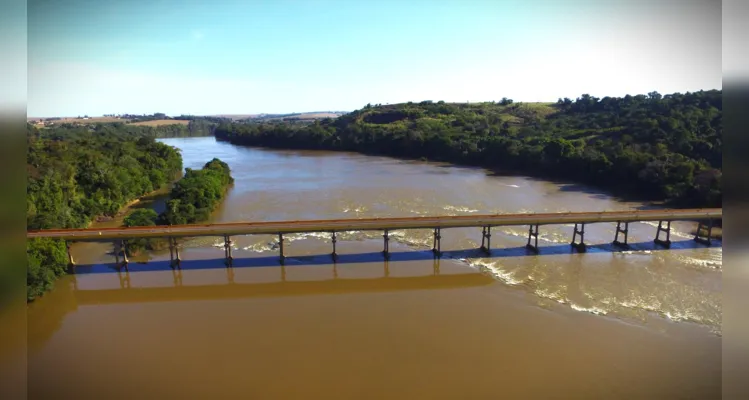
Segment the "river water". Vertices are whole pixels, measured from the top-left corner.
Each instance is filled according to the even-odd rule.
[[[672,250],[661,250],[654,246],[655,224],[630,224],[631,251],[619,251],[612,246],[615,224],[586,225],[587,254],[576,254],[569,247],[573,226],[542,226],[539,235],[540,256],[526,253],[527,227],[493,228],[491,257],[480,254],[481,228],[442,230],[442,259],[432,259],[432,231],[392,231],[389,262],[382,259],[382,232],[347,232],[338,235],[338,262],[331,261],[332,244],[327,234],[286,235],[286,263],[280,264],[275,236],[233,237],[233,268],[224,266],[222,241],[215,237],[187,241],[180,270],[168,267],[169,252],[153,253],[121,270],[114,267],[110,244],[76,244],[73,254],[79,264],[76,275],[63,278],[52,292],[28,306],[29,398],[269,398],[342,399],[615,398],[719,398],[721,381],[721,246],[706,247],[691,241],[692,224],[674,223]],[[540,212],[627,210],[645,206],[640,203],[623,201],[583,186],[496,174],[480,169],[345,153],[268,150],[236,146],[209,138],[163,139],[182,151],[185,167],[198,168],[215,156],[228,163],[236,182],[211,220],[216,222]],[[164,207],[158,200],[147,206]]]

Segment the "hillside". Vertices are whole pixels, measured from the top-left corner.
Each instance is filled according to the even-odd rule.
[[[561,99],[556,103],[514,103],[506,98],[498,103],[457,103],[429,102],[368,106],[351,113],[305,124],[293,124],[282,121],[243,123],[222,123],[215,131],[217,138],[237,144],[286,148],[342,150],[409,158],[423,158],[588,183],[647,199],[668,201],[677,206],[720,206],[722,202],[721,172],[722,168],[722,91],[713,90],[663,96],[655,92],[645,95],[596,98],[585,94],[576,100]]]

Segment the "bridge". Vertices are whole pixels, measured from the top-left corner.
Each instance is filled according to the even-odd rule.
[[[630,222],[658,222],[654,243],[670,248],[671,221],[697,221],[699,225],[694,240],[710,246],[713,222],[722,218],[722,209],[681,209],[548,213],[503,214],[485,215],[408,217],[256,222],[245,222],[160,226],[130,227],[92,229],[60,229],[28,231],[27,238],[54,238],[67,240],[70,263],[74,265],[70,251],[70,243],[78,241],[113,241],[117,247],[115,254],[119,265],[119,254],[123,254],[123,263],[127,264],[126,248],[128,239],[147,238],[168,238],[171,260],[179,265],[180,259],[178,238],[205,236],[218,236],[224,238],[226,260],[231,263],[231,236],[241,235],[268,234],[279,235],[280,260],[284,259],[283,235],[293,233],[327,232],[331,234],[333,249],[332,256],[336,257],[336,233],[350,231],[383,231],[384,245],[383,254],[387,259],[389,252],[389,232],[393,230],[414,229],[434,229],[433,252],[437,255],[441,254],[440,248],[441,230],[448,228],[482,227],[482,239],[481,250],[490,253],[491,227],[529,225],[527,248],[538,254],[538,234],[540,225],[575,224],[570,246],[583,253],[587,247],[584,241],[585,224],[600,223],[616,223],[616,231],[613,244],[626,248]]]

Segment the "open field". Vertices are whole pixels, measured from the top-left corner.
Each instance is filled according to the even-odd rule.
[[[262,114],[220,114],[218,115],[210,115],[211,117],[228,118],[232,119],[233,120],[240,120],[249,118],[253,118],[257,117]]]
[[[154,120],[150,121],[145,121],[133,123],[130,125],[146,126],[150,126],[173,125],[188,125],[190,121],[186,120]]]
[[[49,121],[50,118],[27,118],[27,122],[35,123],[40,120],[47,121],[58,124],[67,123],[103,123],[122,122],[126,122],[129,120],[120,118],[112,117],[91,117],[87,119],[81,118],[66,117],[56,120]]]
[[[297,115],[294,116],[294,118],[305,119],[315,119],[332,118],[336,118],[342,114],[338,113],[326,113],[323,112],[319,113],[304,113]]]
[[[254,117],[254,119],[263,120],[281,120],[285,119],[302,120],[311,120],[329,118],[336,118],[344,114],[343,113],[321,112],[312,112],[308,113],[288,114],[272,114],[262,115]]]

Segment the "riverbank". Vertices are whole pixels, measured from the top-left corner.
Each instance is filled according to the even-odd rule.
[[[88,223],[86,228],[107,227],[112,227],[114,223],[117,226],[121,226],[122,220],[130,213],[134,210],[141,207],[135,207],[145,202],[152,201],[160,197],[168,195],[169,192],[178,179],[178,177],[175,181],[163,186],[158,189],[145,194],[133,200],[122,206],[114,216],[98,216]]]

